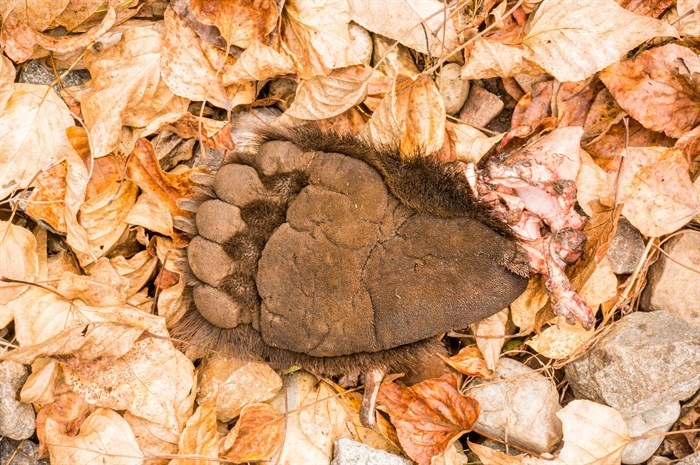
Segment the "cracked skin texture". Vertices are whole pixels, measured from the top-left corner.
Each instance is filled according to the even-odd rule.
[[[276,141],[265,143],[254,157],[221,167],[213,185],[218,198],[204,203],[197,216],[198,234],[188,249],[189,264],[196,277],[193,294],[199,313],[213,325],[231,332],[252,330],[261,337],[252,351],[284,355],[284,361],[292,363],[297,355],[303,361],[325,358],[340,360],[359,354],[381,354],[411,347],[449,330],[464,328],[506,307],[525,289],[527,282],[520,264],[524,259],[523,250],[512,241],[471,217],[460,216],[447,218],[411,209],[388,190],[384,177],[371,166],[358,158],[334,153],[303,151],[290,142]]]

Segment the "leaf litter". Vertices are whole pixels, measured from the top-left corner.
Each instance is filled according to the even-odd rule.
[[[523,151],[525,157],[542,155],[558,134],[567,134],[564,151],[571,154],[564,178],[576,180],[579,202],[588,215],[586,258],[568,271],[573,287],[599,318],[591,330],[554,315],[545,284],[535,276],[523,296],[504,311],[472,327],[472,339],[452,337],[462,348],[443,362],[467,377],[490,378],[500,356],[536,357],[562,368],[610,325],[611,312],[636,305],[637,295],[622,293],[622,278],[613,274],[605,257],[620,211],[650,242],[688,227],[700,214],[697,159],[700,110],[697,45],[699,7],[688,1],[594,1],[462,2],[446,5],[437,1],[369,2],[350,0],[259,2],[34,0],[1,4],[0,111],[0,335],[11,338],[0,358],[32,366],[20,399],[35,406],[39,444],[53,464],[212,463],[208,461],[330,464],[335,439],[347,436],[424,464],[459,463],[467,444],[483,464],[620,464],[621,451],[630,440],[625,422],[614,408],[572,397],[558,414],[563,426],[562,445],[547,456],[509,456],[486,446],[470,431],[479,413],[478,402],[461,394],[462,379],[455,374],[429,376],[407,388],[401,381],[384,382],[379,390],[379,426],[368,430],[359,421],[359,393],[304,372],[280,375],[263,362],[240,361],[213,354],[196,367],[168,338],[168,329],[184,315],[187,305],[183,260],[187,238],[175,225],[192,214],[182,199],[192,195],[207,167],[191,164],[233,147],[228,120],[243,108],[279,105],[285,118],[318,121],[383,142],[397,142],[404,153],[426,152],[440,160],[476,161],[495,150]],[[436,77],[447,60],[461,65],[461,78],[482,89],[500,82],[496,99],[513,102],[507,129],[476,128],[446,114]],[[28,60],[40,60],[55,76],[54,82],[32,82],[20,73]],[[348,24],[363,30],[380,53],[369,65]],[[73,69],[89,69],[91,79],[79,87],[64,87],[62,80]],[[291,105],[275,97],[274,85],[285,80],[293,85]]]

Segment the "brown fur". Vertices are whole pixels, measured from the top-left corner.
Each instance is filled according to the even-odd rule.
[[[442,165],[428,158],[419,156],[406,160],[392,147],[374,147],[362,140],[323,133],[313,126],[295,129],[280,129],[262,128],[258,130],[259,146],[270,140],[289,140],[304,150],[339,153],[359,159],[376,169],[382,176],[390,192],[405,206],[415,211],[428,213],[443,218],[472,217],[508,237],[506,227],[493,217],[487,208],[473,199],[464,177],[461,163]],[[263,341],[260,333],[249,324],[242,324],[232,329],[224,329],[214,326],[201,316],[193,302],[185,317],[172,328],[172,335],[183,342],[183,349],[190,357],[200,357],[211,351],[264,360],[281,369],[296,364],[315,372],[326,374],[341,374],[383,367],[398,371],[405,371],[432,354],[445,351],[437,336],[373,353],[364,352],[334,357],[318,357],[270,346]],[[229,255],[244,264],[245,272],[230,275],[223,284],[222,289],[235,300],[253,312],[258,312],[260,302],[255,283],[258,259],[267,241],[278,226],[284,222],[287,204],[306,184],[305,174],[298,172],[260,178],[264,186],[273,194],[271,198],[256,201],[241,208],[241,216],[248,226],[247,232],[235,236],[223,245]],[[234,153],[235,161],[239,163],[247,156]],[[188,282],[197,283],[197,279],[189,275]],[[527,274],[527,270],[521,270],[517,274]]]

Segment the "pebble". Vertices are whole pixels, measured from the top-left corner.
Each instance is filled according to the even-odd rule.
[[[18,395],[19,391],[26,380],[30,370],[22,364],[7,360],[0,362],[0,436],[5,436],[12,439],[18,440],[27,439],[34,433],[35,427],[35,416],[34,411],[31,405],[22,403],[18,399]]]
[[[664,435],[655,433],[664,433],[670,430],[680,416],[681,411],[680,402],[674,401],[638,415],[624,419],[628,427],[630,437],[636,437],[647,435],[650,437],[637,440],[632,442],[625,447],[622,454],[622,464],[641,464],[651,457],[664,440]]]
[[[687,230],[670,239],[662,246],[664,251],[668,256],[662,254],[657,262],[652,265],[647,276],[648,284],[642,295],[641,305],[642,309],[650,311],[663,310],[678,316],[691,323],[700,326],[700,278],[697,271],[700,267],[700,233]]]
[[[679,317],[663,311],[650,312],[636,312],[623,318],[580,358],[568,364],[565,369],[566,376],[576,398],[592,400],[616,408],[625,419],[660,407],[673,401],[682,401],[693,395],[700,387],[700,331]]]
[[[14,440],[7,438],[2,438],[0,441],[0,464],[5,465],[49,465],[49,458],[40,459],[34,458],[38,456],[38,445],[31,441],[27,440]]]
[[[494,118],[500,114],[504,107],[504,103],[499,97],[480,86],[476,85],[472,85],[466,102],[459,113],[459,119],[466,124],[479,128],[485,128]]]
[[[562,438],[561,423],[555,413],[561,408],[555,386],[549,379],[516,360],[502,357],[498,362],[495,375],[492,380],[479,380],[467,389],[467,394],[479,401],[481,413],[474,427],[475,431],[507,442],[512,445],[539,453],[552,451]]]
[[[461,78],[461,66],[455,63],[448,63],[442,67],[439,79],[439,87],[443,100],[447,114],[453,115],[460,111],[466,100],[469,93],[470,85],[469,81]]]
[[[396,455],[380,450],[376,449],[364,444],[348,438],[342,438],[335,441],[333,451],[334,457],[330,465],[412,465],[411,461]]]
[[[631,274],[635,269],[642,257],[645,247],[644,241],[640,232],[625,219],[621,217],[617,225],[615,235],[607,252],[607,256],[615,274]]]

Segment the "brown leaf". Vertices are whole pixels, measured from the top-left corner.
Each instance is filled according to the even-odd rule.
[[[682,152],[677,149],[661,147],[629,147],[625,150],[618,182],[618,191],[624,204],[622,213],[643,235],[656,237],[674,232],[693,219],[700,211],[700,200],[689,176],[689,164]]]
[[[222,445],[223,456],[236,463],[265,461],[270,460],[283,443],[285,424],[283,415],[268,404],[262,403],[254,403],[243,408],[239,419],[233,429],[229,432]]]
[[[208,457],[214,460],[190,458],[176,458],[169,462],[169,465],[205,465],[211,463],[215,463],[219,456],[219,444],[221,437],[217,430],[216,416],[214,412],[214,407],[213,403],[205,403],[200,405],[192,416],[188,419],[184,429],[179,439],[179,444],[178,455],[197,455],[203,457]]]
[[[558,123],[558,127],[569,126],[584,126],[588,114],[596,96],[603,86],[597,79],[587,79],[587,80],[576,82],[566,82],[561,84],[556,95],[556,103]]]
[[[186,110],[188,101],[173,94],[161,79],[161,51],[164,37],[154,29],[133,27],[125,30],[118,43],[99,52],[86,52],[85,63],[92,77],[90,90],[84,95],[81,102],[84,120],[90,136],[90,145],[93,157],[98,158],[108,154],[123,143],[127,152],[131,151],[132,141],[121,136],[122,127],[129,127],[137,134],[146,135],[152,133],[163,123],[177,120]]]
[[[371,68],[361,65],[335,70],[325,76],[319,76],[303,81],[299,84],[295,98],[285,114],[297,118],[307,120],[318,120],[337,116],[352,107],[359,104],[365,99],[370,79],[373,73]]]
[[[39,33],[26,23],[11,15],[5,20],[0,38],[0,42],[4,47],[4,51],[10,58],[19,63],[32,58],[38,58],[46,56],[51,52],[62,54],[67,54],[87,47],[104,35],[114,26],[116,19],[116,13],[114,9],[110,8],[100,24],[92,28],[84,34],[55,36]]]
[[[182,138],[187,139],[193,138],[200,142],[207,147],[219,150],[234,150],[234,145],[231,136],[231,128],[230,123],[215,120],[207,118],[201,118],[190,113],[185,113],[180,119],[163,127],[164,130],[172,131]]]
[[[600,77],[622,108],[647,128],[656,131],[662,131],[668,136],[677,138],[700,123],[700,57],[691,49],[674,44],[667,45],[643,52],[633,59],[614,64],[600,73]]]
[[[396,3],[389,1],[363,0],[350,0],[350,19],[370,31],[389,38],[417,51],[437,57],[441,57],[459,46],[457,28],[462,25],[450,15],[443,11],[446,5],[436,0],[430,0]]]
[[[524,58],[522,47],[512,45],[508,45],[492,40],[482,38],[475,41],[467,51],[468,55],[461,70],[461,79],[483,79],[497,77],[513,77],[522,74],[531,74],[535,75],[543,73],[541,69]]]
[[[0,3],[0,17],[7,19],[10,13],[19,20],[28,24],[33,30],[42,31],[48,29],[52,24],[56,18],[66,7],[70,2],[70,0],[56,0],[48,2],[41,0],[5,0]]]
[[[57,396],[52,403],[42,406],[37,415],[36,424],[40,447],[44,452],[47,447],[45,428],[47,419],[51,419],[55,424],[56,429],[62,434],[69,436],[77,436],[84,421],[92,411],[91,406],[80,396],[70,391]]]
[[[493,371],[487,367],[483,356],[476,345],[473,345],[462,348],[459,353],[449,358],[441,355],[440,356],[446,363],[456,370],[466,375],[481,378],[490,379],[493,375]]]
[[[502,140],[500,146],[505,147],[509,141],[516,137],[520,138],[524,138],[545,128],[553,126],[555,122],[551,115],[551,103],[554,81],[548,80],[538,82],[534,84],[532,92],[524,95],[518,102],[513,112],[511,124],[511,128]]]
[[[83,423],[77,436],[66,435],[62,433],[58,424],[49,418],[46,422],[46,438],[51,464],[92,465],[99,463],[105,465],[139,465],[143,463],[144,459],[133,434],[127,422],[118,414],[112,410],[101,408],[94,411]]]
[[[561,2],[557,0],[543,0],[529,21],[529,28],[523,43],[529,53],[526,57],[539,65],[561,82],[570,81],[581,81],[622,58],[627,52],[643,42],[656,37],[674,37],[677,33],[675,28],[663,22],[644,16],[637,15],[622,8],[613,0],[588,0],[584,3],[576,2]]]
[[[0,179],[0,198],[4,198],[16,191],[27,187],[36,174],[52,165],[56,161],[67,156],[72,149],[66,136],[66,129],[74,124],[73,118],[64,102],[59,98],[51,87],[31,84],[14,84],[14,93],[7,102],[4,112],[0,116]]]
[[[351,46],[351,41],[348,29],[348,24],[350,20],[348,6],[345,1],[333,0],[320,3],[310,0],[290,0],[285,2],[282,14],[282,26],[283,50],[292,57],[299,77],[304,78],[329,74],[333,69],[342,68],[360,63],[361,59],[350,56]]]
[[[239,416],[243,408],[247,405],[266,401],[274,397],[282,387],[282,381],[278,374],[266,363],[245,361],[237,358],[220,356],[215,354],[205,359],[199,370],[198,394],[197,401],[201,404],[214,401],[217,419],[222,422],[229,422]]]
[[[462,396],[457,389],[456,381],[452,375],[445,375],[439,378],[427,380],[410,387],[405,387],[398,383],[382,383],[377,400],[379,406],[390,415],[392,423],[396,426],[399,439],[404,450],[410,457],[421,465],[430,465],[432,457],[443,452],[457,438],[472,428],[479,414],[479,405],[474,399]]]
[[[107,358],[84,362],[74,358],[63,358],[65,383],[75,392],[81,395],[93,405],[121,410],[128,410],[133,414],[163,426],[176,434],[181,431],[190,415],[193,400],[191,393],[195,383],[193,363],[173,347],[169,340],[150,337],[138,341],[126,355],[116,360]],[[108,340],[107,336],[103,336],[103,341]]]
[[[6,57],[4,55],[0,55],[0,116],[4,112],[6,104],[11,97],[13,92],[16,72],[12,62]]]
[[[255,96],[252,84],[229,86],[224,81],[224,76],[232,71],[235,60],[224,52],[202,40],[186,21],[176,14],[171,7],[165,11],[165,34],[163,42],[161,64],[163,80],[170,90],[177,95],[196,101],[207,101],[218,107],[229,110],[237,105],[251,103]]]
[[[268,36],[276,26],[278,17],[277,4],[272,0],[242,0],[234,2],[227,0],[190,0],[189,5],[191,10],[200,22],[217,27],[226,44],[246,48],[254,41],[268,42]]]
[[[37,251],[37,241],[35,236],[28,230],[5,221],[0,221],[0,277],[28,282],[33,282],[39,275],[39,259]],[[19,283],[0,282],[0,305],[6,304],[24,293],[30,286]],[[5,321],[0,316],[0,328],[4,327],[13,317],[8,315],[9,320]]]
[[[657,19],[664,11],[674,4],[674,0],[617,0],[618,4],[626,9],[639,15],[649,16]]]
[[[596,96],[585,118],[584,125],[584,133],[583,140],[587,143],[591,143],[601,136],[607,133],[611,127],[619,122],[625,115],[622,109],[615,100],[609,90],[604,87]]]
[[[380,106],[373,114],[363,131],[370,139],[379,144],[394,145],[399,141],[401,154],[407,157],[414,157],[420,154],[429,154],[439,151],[443,146],[445,134],[445,110],[442,98],[433,80],[426,77],[415,82],[411,78],[400,77],[384,98]]]
[[[197,186],[190,178],[193,172],[202,171],[198,169],[189,169],[175,173],[167,173],[161,169],[153,147],[147,139],[139,139],[136,143],[126,168],[127,177],[133,181],[144,191],[156,199],[163,209],[169,212],[172,217],[179,216],[188,217],[188,213],[180,209],[177,204],[178,200],[192,195],[197,190]],[[175,231],[169,231],[176,243],[182,244],[186,243],[186,238],[177,235]]]

